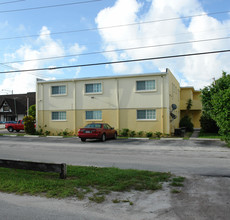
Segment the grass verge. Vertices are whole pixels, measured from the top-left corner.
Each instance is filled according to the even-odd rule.
[[[206,133],[201,131],[199,134],[199,138],[208,138],[219,139],[222,137],[217,133]]]
[[[126,170],[115,168],[100,168],[94,167],[72,166],[67,166],[67,180],[59,179],[59,174],[14,169],[6,168],[0,168],[0,191],[21,194],[36,195],[57,198],[76,197],[83,200],[86,196],[91,201],[97,202],[99,203],[104,201],[107,195],[112,191],[123,192],[125,191],[136,190],[140,191],[149,190],[153,191],[161,189],[164,182],[176,182],[171,173],[164,173],[147,171],[133,170]]]

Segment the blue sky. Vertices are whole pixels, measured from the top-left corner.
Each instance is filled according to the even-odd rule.
[[[86,0],[46,0],[0,0],[0,72],[15,70],[33,69],[60,66],[76,65],[90,63],[104,62],[162,56],[230,49],[230,13],[212,14],[207,13],[230,11],[230,1],[226,0],[103,0],[94,1]],[[38,71],[23,73],[0,74],[0,94],[5,94],[10,91],[21,93],[35,91],[35,84],[36,78],[42,78],[48,80],[84,77],[89,77],[128,74],[158,72],[170,68],[182,86],[193,86],[198,89],[210,84],[213,79],[221,76],[222,70],[230,73],[230,53],[218,54],[140,62],[126,64],[104,65],[95,67],[87,67],[48,71]],[[55,5],[57,7],[12,12],[12,10],[40,7]],[[73,55],[73,53],[80,56],[41,60],[42,58]],[[179,18],[175,20],[145,23],[150,21],[163,20],[169,18]],[[83,55],[87,53],[106,51],[114,52],[100,53],[92,55]],[[65,3],[80,3],[61,7],[57,6]],[[183,17],[198,15],[203,13],[203,16],[183,19]],[[124,25],[120,28],[102,28],[119,25]],[[174,43],[191,41],[194,43],[178,44]],[[34,60],[29,62],[11,63],[26,60]],[[124,50],[137,47],[142,48],[134,50]],[[205,42],[193,42],[201,40],[210,40]],[[141,23],[138,25],[126,25],[126,24]],[[70,32],[72,33],[55,34],[61,32]],[[91,29],[89,32],[81,30]],[[165,44],[172,44],[167,46],[161,46]]]

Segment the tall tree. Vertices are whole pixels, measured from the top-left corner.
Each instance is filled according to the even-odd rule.
[[[214,81],[211,86],[208,86],[203,89],[201,97],[202,97],[203,111],[208,115],[215,121],[216,121],[217,125],[220,129],[219,132],[228,143],[230,144],[230,75],[225,72],[223,72],[222,77],[217,80]]]
[[[32,105],[29,107],[28,114],[34,118],[35,120],[36,116],[36,105]]]

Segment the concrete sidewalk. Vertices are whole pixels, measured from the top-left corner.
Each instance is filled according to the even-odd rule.
[[[190,138],[198,138],[199,137],[200,129],[194,129],[194,130]]]

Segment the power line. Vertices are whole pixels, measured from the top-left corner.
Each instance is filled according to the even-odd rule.
[[[223,11],[219,12],[215,12],[202,14],[188,16],[182,17],[177,17],[164,19],[148,21],[144,22],[131,23],[127,24],[119,25],[108,26],[95,28],[91,28],[74,30],[65,31],[55,32],[47,34],[37,34],[20,36],[10,37],[0,38],[0,40],[7,40],[18,39],[34,37],[42,36],[55,35],[68,34],[82,32],[91,31],[95,31],[99,30],[116,28],[130,26],[146,24],[154,23],[159,22],[169,21],[173,20],[184,19],[188,18],[197,17],[208,15],[222,14],[229,13],[230,11]],[[103,1],[101,0],[93,0],[96,1]],[[1,10],[0,12],[1,14]]]
[[[182,42],[178,42],[165,44],[152,45],[137,47],[128,48],[109,50],[103,51],[99,51],[84,53],[74,54],[61,56],[47,57],[35,59],[24,60],[8,62],[0,63],[0,65],[3,65],[15,63],[19,63],[35,61],[45,60],[56,59],[72,57],[87,55],[91,55],[107,53],[114,52],[124,51],[141,49],[145,49],[157,47],[169,46],[186,44],[202,42],[206,42],[220,40],[230,39],[230,37],[224,37],[220,38],[216,38],[199,40],[198,40]]]
[[[36,10],[50,8],[62,7],[67,6],[74,5],[83,4],[97,2],[102,1],[104,0],[88,0],[88,1],[72,2],[73,3],[58,4],[54,5],[42,6],[30,8],[24,8],[18,9],[8,10],[0,11],[0,13],[4,13],[19,12],[23,11]]]
[[[19,71],[21,71],[19,69],[5,64],[1,64],[0,62],[0,65],[4,66],[8,68],[13,69]],[[36,76],[40,74],[37,73],[31,73],[31,74]],[[8,79],[9,79],[9,78],[8,77]]]
[[[12,1],[4,2],[0,3],[0,5],[10,4],[24,1],[26,0],[14,0],[16,1]]]
[[[126,39],[115,41],[110,41],[109,43],[125,42],[129,41],[127,42],[136,41],[140,41],[141,39],[142,43],[144,39],[145,40],[153,39],[153,37],[149,38],[151,37],[139,37],[141,38],[130,39]],[[174,35],[159,35],[156,37],[154,37],[154,39],[163,38],[167,38],[172,36],[176,37],[174,36],[190,35],[192,33],[186,32],[181,32],[183,33],[179,33]],[[201,33],[205,33],[211,31],[213,31],[213,29],[206,29],[202,31],[199,31],[193,32],[194,34]],[[93,42],[85,44],[85,43],[81,42],[81,44],[84,44],[84,46],[93,45],[97,45],[100,43],[96,42]],[[227,29],[227,31],[229,27],[227,28],[223,28],[215,29],[215,33],[211,32],[216,35],[216,34],[218,31],[222,31]],[[15,51],[14,49],[13,51]],[[75,56],[74,54],[73,56]],[[77,54],[76,56],[78,56]]]
[[[8,68],[17,70],[19,70],[15,68],[5,64],[4,63],[0,63],[0,65],[1,65]]]
[[[2,64],[0,64],[1,65],[11,69],[18,70],[20,69],[16,68],[6,65]],[[37,77],[37,76],[42,77],[38,75],[40,74],[38,73],[29,73],[31,74]],[[6,78],[9,80],[10,79],[15,79],[12,77],[8,78],[10,77]]]
[[[227,50],[211,51],[206,52],[194,53],[185,54],[173,55],[157,57],[144,58],[127,60],[117,61],[104,62],[96,63],[92,63],[75,65],[63,66],[53,67],[39,68],[35,69],[17,70],[0,72],[0,74],[13,73],[31,72],[34,71],[47,71],[54,70],[71,68],[88,67],[94,66],[107,65],[124,63],[137,62],[154,60],[167,59],[183,57],[194,56],[212,54],[221,53],[225,53],[230,52],[230,49]]]

